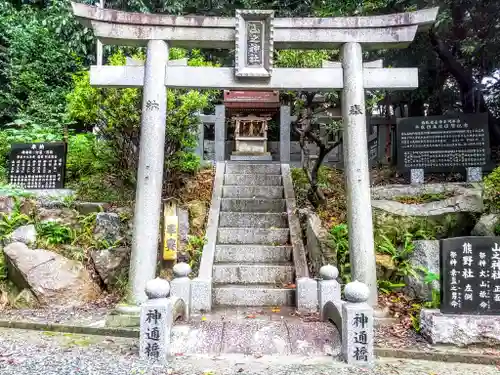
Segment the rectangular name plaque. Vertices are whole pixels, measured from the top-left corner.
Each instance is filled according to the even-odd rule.
[[[247,59],[246,64],[249,66],[262,66],[263,60],[263,46],[264,42],[263,37],[264,26],[262,21],[247,21]]]
[[[440,309],[442,313],[457,314],[500,315],[500,237],[460,237],[442,240],[440,244],[441,258],[440,262],[441,276],[441,305]]]
[[[235,77],[244,77],[267,78],[271,76],[273,52],[274,51],[273,40],[273,23],[274,11],[268,10],[236,10],[235,50]]]
[[[67,146],[64,142],[55,142],[51,143],[12,144],[9,159],[9,183],[19,186],[25,189],[64,189],[65,169]]]
[[[488,118],[486,113],[479,114],[462,114],[446,116],[438,116],[407,118],[399,120],[397,126],[397,162],[399,170],[407,171],[411,169],[423,169],[429,172],[452,172],[458,168],[477,167],[485,166],[489,160]]]

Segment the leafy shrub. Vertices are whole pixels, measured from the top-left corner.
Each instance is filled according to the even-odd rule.
[[[0,213],[0,240],[4,239],[13,232],[13,231],[21,226],[29,224],[32,222],[32,218],[28,215],[21,212],[21,202],[19,199],[15,198],[14,206],[10,214],[4,213]]]
[[[88,71],[74,74],[74,89],[67,97],[67,109],[70,119],[81,124],[86,128],[96,127],[100,144],[99,149],[108,151],[103,159],[107,164],[105,172],[126,187],[134,189],[140,139],[140,122],[142,106],[141,90],[130,88],[126,89],[96,88],[90,86]],[[198,113],[209,106],[209,103],[217,91],[167,90],[167,117],[165,147],[165,180],[167,184],[179,178],[179,174],[195,172],[199,167],[199,158],[193,153],[197,140],[197,132],[199,120]],[[188,62],[189,66],[211,65],[204,61],[199,51],[191,51]],[[123,51],[119,50],[110,57],[110,65],[124,65],[126,59]],[[174,48],[170,50],[171,57],[176,58],[188,57],[187,51]],[[138,53],[132,57],[144,60],[144,53]],[[89,177],[83,183],[87,186],[95,181]]]
[[[329,232],[330,240],[330,244],[335,251],[337,255],[337,262],[339,269],[339,274],[345,284],[351,281],[350,269],[349,250],[348,233],[348,229],[347,224],[339,224],[332,227]]]
[[[484,200],[486,205],[490,211],[500,212],[500,166],[492,171],[489,175],[484,178]]]
[[[59,223],[55,222],[45,222],[37,225],[37,233],[41,240],[46,242],[47,244],[52,245],[69,244],[74,240],[75,236],[74,231],[70,228]]]

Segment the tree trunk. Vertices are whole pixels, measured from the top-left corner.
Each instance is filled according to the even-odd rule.
[[[438,56],[442,61],[448,71],[452,74],[459,86],[462,94],[463,109],[465,113],[482,112],[488,112],[488,120],[491,143],[496,145],[500,144],[500,130],[496,123],[496,121],[492,114],[487,108],[483,94],[479,91],[479,105],[476,109],[474,94],[477,88],[477,85],[470,71],[469,73],[456,58],[452,54],[445,45],[442,40],[439,39],[432,29],[429,34],[431,43]]]

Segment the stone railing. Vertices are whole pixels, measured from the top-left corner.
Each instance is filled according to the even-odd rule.
[[[320,276],[318,280],[307,277],[301,277],[297,279],[297,311],[304,313],[310,313],[319,312],[322,320],[330,322],[336,326],[341,336],[342,346],[342,358],[349,364],[367,367],[373,366],[374,358],[373,340],[374,336],[374,320],[373,309],[367,302],[370,292],[368,287],[363,283],[356,281],[347,284],[344,289],[345,300],[341,300],[341,287],[337,280],[338,274],[338,269],[331,265],[322,266],[319,272]]]
[[[212,303],[212,276],[213,264],[215,253],[217,235],[222,195],[222,189],[224,178],[225,166],[225,162],[217,162],[216,167],[216,171],[209,214],[207,224],[206,235],[207,243],[204,245],[200,265],[198,277],[191,281],[191,290],[192,308],[198,311],[210,311]]]
[[[370,291],[366,285],[357,281],[347,284],[344,289],[345,301],[341,299],[341,285],[337,282],[338,272],[336,267],[329,265],[320,268],[320,278],[317,280],[306,277],[297,278],[297,311],[302,312],[318,312],[318,308],[323,321],[333,323],[338,329],[342,339],[342,357],[348,364],[366,367],[372,367],[374,360],[373,352],[374,322],[373,309],[367,302]],[[179,320],[188,321],[191,313],[200,311],[200,305],[197,300],[197,294],[200,290],[200,283],[198,279],[190,279],[191,267],[185,263],[179,263],[174,266],[174,278],[170,283],[166,280],[157,278],[148,282],[146,286],[146,293],[148,300],[141,305],[140,324],[140,358],[164,362],[170,352],[170,343],[173,324]]]

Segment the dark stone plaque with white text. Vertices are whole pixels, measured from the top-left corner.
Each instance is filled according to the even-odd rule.
[[[414,117],[400,119],[397,124],[397,159],[398,169],[405,171],[412,169],[423,169],[428,172],[437,172],[442,173],[455,171],[459,168],[476,167],[484,167],[489,161],[488,117],[486,113],[478,114],[460,114],[444,116]]]
[[[500,237],[460,237],[441,240],[441,258],[440,262],[441,272],[441,305],[440,309],[442,313],[459,314],[496,315],[500,314]]]
[[[19,186],[25,189],[59,189],[64,188],[65,168],[67,147],[65,143],[61,142],[55,142],[51,143],[12,144],[9,159],[9,183]]]

